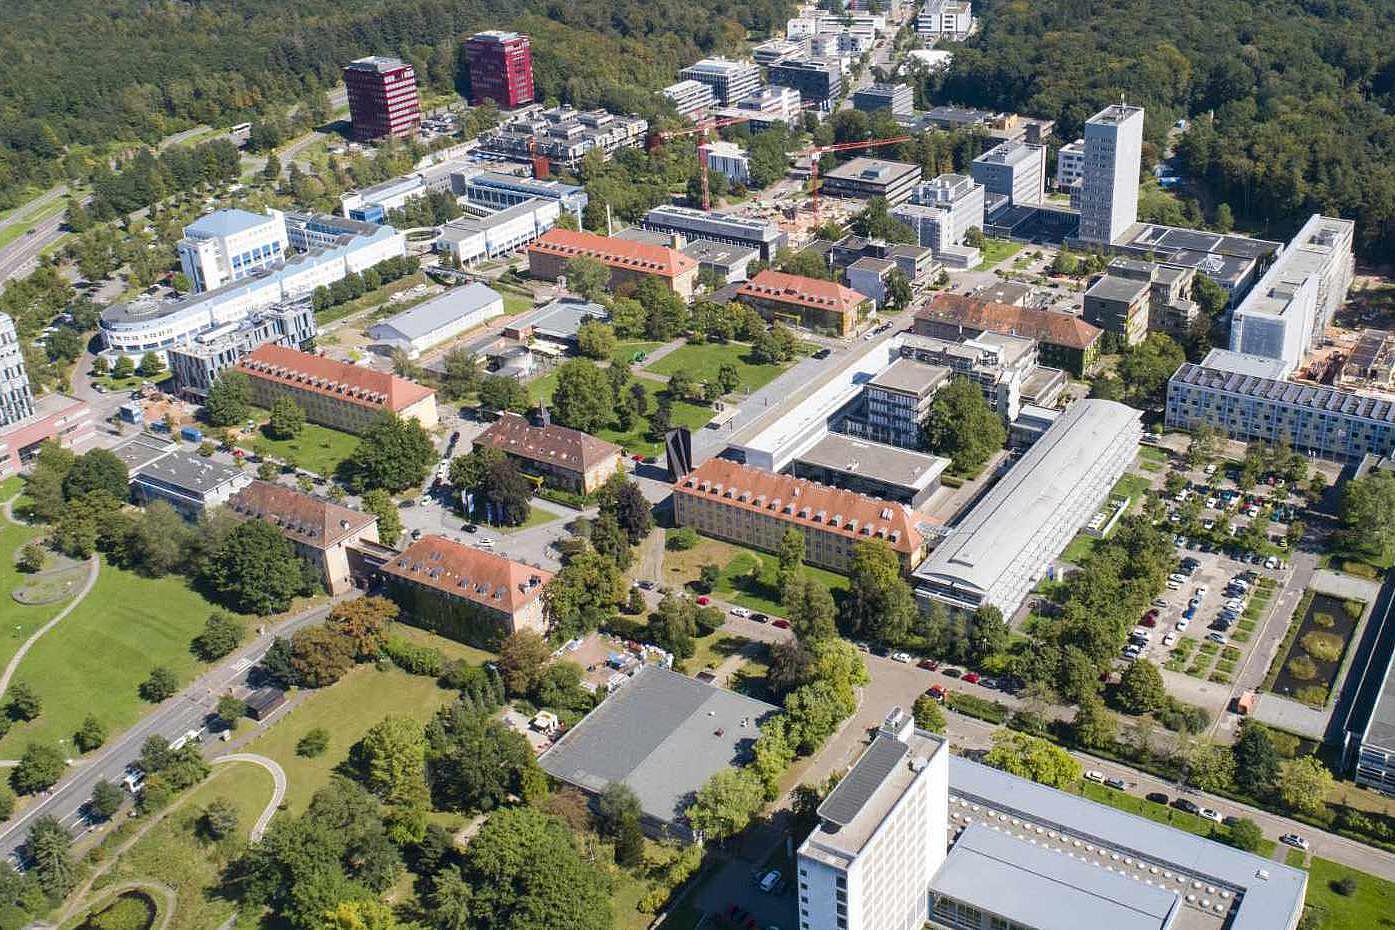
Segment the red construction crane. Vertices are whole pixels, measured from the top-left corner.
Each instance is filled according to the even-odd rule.
[[[834,152],[864,149],[895,144],[913,140],[909,135],[896,137],[856,142],[841,143],[813,147],[809,152],[811,159],[811,173],[810,178],[812,206],[815,225],[819,223],[820,212],[819,203],[819,181],[818,177],[819,163],[822,154]]]
[[[736,124],[747,122],[757,113],[747,116],[712,118],[700,121],[692,127],[682,129],[658,132],[651,135],[647,142],[647,149],[652,152],[662,142],[686,135],[700,134],[697,150],[701,181],[701,206],[704,211],[710,210],[708,155],[707,149],[709,131]]]

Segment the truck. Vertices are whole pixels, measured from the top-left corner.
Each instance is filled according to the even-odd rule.
[[[180,429],[180,436],[187,441],[195,443],[201,443],[204,437],[201,430],[193,426],[185,426]]]

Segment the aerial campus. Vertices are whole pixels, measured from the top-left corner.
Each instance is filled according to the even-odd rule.
[[[490,22],[389,0],[390,13],[267,28],[254,1],[243,39],[299,89],[284,99],[274,79],[237,74],[237,89],[192,74],[151,97],[136,84],[101,119],[167,114],[110,144],[62,133],[35,116],[0,135],[0,930],[1368,930],[1395,916],[1395,273],[1389,219],[1348,198],[1268,194],[1218,182],[1238,104],[1178,106],[1119,77],[1097,77],[1087,94],[1005,113],[965,88],[1009,51],[1005,3],[773,3],[740,22],[698,3],[725,37],[656,9],[643,40],[631,29],[573,23],[561,10]],[[182,14],[121,9],[132,35],[187,35]],[[51,177],[8,153],[53,135]]]

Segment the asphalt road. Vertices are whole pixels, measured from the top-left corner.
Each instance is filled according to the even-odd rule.
[[[41,251],[63,235],[62,225],[66,217],[65,211],[33,224],[34,233],[23,235],[0,250],[0,284],[25,274],[37,266],[37,261]]]
[[[76,762],[60,782],[0,828],[0,857],[11,857],[26,838],[34,821],[43,816],[53,816],[77,836],[90,830],[80,811],[91,796],[95,784],[101,780],[119,783],[129,765],[139,757],[141,747],[150,735],[160,735],[171,741],[188,731],[202,728],[205,720],[214,710],[218,698],[230,689],[245,688],[249,671],[264,655],[275,636],[287,634],[324,618],[329,611],[329,605],[322,605],[296,615],[271,628],[195,680],[179,694],[166,701],[91,757]],[[209,742],[205,754],[214,753],[220,744]]]

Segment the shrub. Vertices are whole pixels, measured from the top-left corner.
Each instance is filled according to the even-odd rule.
[[[1211,721],[1209,713],[1203,708],[1172,699],[1167,706],[1155,713],[1158,722],[1166,728],[1174,732],[1197,733],[1204,731]]]
[[[43,548],[37,543],[31,541],[23,546],[17,564],[19,571],[27,573],[35,573],[41,571],[46,561],[46,555]]]
[[[1352,876],[1348,875],[1331,884],[1333,891],[1342,896],[1347,897],[1354,895],[1357,890],[1357,882]]]
[[[1342,571],[1357,577],[1369,580],[1376,580],[1380,573],[1378,569],[1373,566],[1361,561],[1352,559],[1347,559],[1342,564]]]
[[[1308,705],[1321,708],[1327,701],[1328,689],[1320,685],[1310,685],[1298,689],[1294,694],[1295,699]]]
[[[1329,629],[1335,626],[1335,617],[1329,613],[1323,612],[1318,612],[1313,617],[1313,623],[1317,626],[1325,629]]]
[[[327,748],[330,735],[327,729],[320,727],[315,727],[310,730],[297,742],[295,752],[300,756],[307,758],[313,758],[322,755]]]
[[[1310,656],[1317,660],[1330,663],[1338,661],[1341,655],[1343,643],[1342,638],[1334,634],[1312,631],[1303,635],[1300,640],[1303,649]]]
[[[410,674],[437,677],[442,674],[445,663],[444,657],[440,650],[433,647],[416,645],[400,638],[395,637],[388,640],[384,650],[388,657],[400,668]]]
[[[1007,727],[1034,736],[1045,736],[1047,732],[1046,722],[1039,714],[1026,710],[1017,710],[1008,718]]]
[[[948,695],[946,702],[951,709],[957,712],[996,724],[1002,724],[1007,720],[1009,709],[1003,704],[973,695],[957,692],[953,692]]]
[[[666,541],[666,547],[671,550],[682,551],[693,548],[698,543],[698,533],[691,527],[682,527],[667,534]]]
[[[1315,663],[1308,656],[1298,656],[1289,660],[1286,666],[1289,675],[1297,681],[1311,681],[1317,676],[1317,669]]]
[[[1348,617],[1354,620],[1359,618],[1364,611],[1365,605],[1362,601],[1349,599],[1343,602],[1343,608]]]

